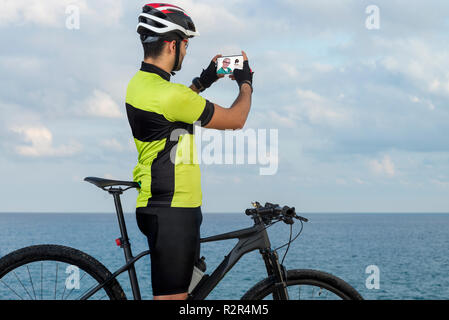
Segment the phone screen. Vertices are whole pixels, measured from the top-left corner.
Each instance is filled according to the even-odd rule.
[[[222,74],[227,75],[232,74],[234,69],[243,69],[243,56],[241,55],[235,55],[231,56],[224,56],[220,58],[217,59],[217,74]]]

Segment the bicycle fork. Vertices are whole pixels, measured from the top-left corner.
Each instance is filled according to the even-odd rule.
[[[270,249],[261,249],[260,252],[262,254],[265,264],[267,270],[268,276],[274,276],[275,284],[275,289],[273,293],[273,300],[289,300],[289,296],[288,294],[286,280],[287,282],[287,273],[285,267],[279,263],[278,254],[274,251]]]

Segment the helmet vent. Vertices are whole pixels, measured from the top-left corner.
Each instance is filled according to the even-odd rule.
[[[195,29],[195,25],[193,23],[189,21],[187,24],[188,28],[188,30],[195,31],[196,31]]]
[[[163,24],[153,20],[147,19],[145,17],[141,17],[139,20],[139,22],[142,22],[149,25],[159,28],[164,28],[167,26]]]

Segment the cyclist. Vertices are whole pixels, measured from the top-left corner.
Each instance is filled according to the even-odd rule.
[[[151,252],[151,273],[154,299],[187,299],[189,285],[192,277],[193,267],[199,256],[200,227],[202,220],[201,206],[202,198],[199,166],[196,158],[193,125],[200,125],[206,128],[223,130],[228,129],[241,129],[245,124],[251,104],[253,74],[249,66],[246,54],[242,51],[245,60],[243,70],[236,70],[232,76],[239,86],[239,95],[230,108],[224,108],[201,97],[199,93],[210,87],[219,77],[216,72],[216,60],[220,55],[215,56],[199,77],[194,78],[190,87],[170,82],[171,76],[181,69],[190,39],[199,35],[192,20],[184,10],[174,5],[155,3],[144,5],[143,11],[139,16],[138,32],[144,49],[144,60],[140,69],[132,79],[127,87],[126,106],[128,118],[138,153],[138,162],[133,172],[133,179],[140,184],[136,208],[136,217],[139,228],[147,237]]]

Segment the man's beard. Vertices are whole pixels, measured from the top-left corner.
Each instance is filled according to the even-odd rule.
[[[181,70],[184,57],[181,57],[180,55],[178,65],[176,68],[173,68],[173,71],[179,71]]]

